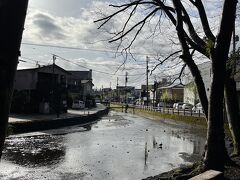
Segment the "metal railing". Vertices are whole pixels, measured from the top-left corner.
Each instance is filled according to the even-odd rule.
[[[112,107],[115,108],[121,108],[122,110],[122,112],[127,112],[127,110],[128,109],[130,109],[134,112],[133,113],[135,112],[135,108],[141,109],[146,111],[161,112],[159,113],[170,114],[174,114],[186,116],[203,117],[205,117],[205,115],[201,110],[195,111],[194,111],[191,109],[183,109],[179,108],[179,109],[174,108],[158,107],[149,106],[139,105],[131,105],[129,104],[127,109],[126,108],[126,105],[121,103],[113,103],[116,104],[120,107]]]
[[[179,109],[181,108],[177,109],[173,108],[155,107],[151,106],[135,105],[136,108],[142,109],[148,111],[152,111],[159,112],[167,114],[174,114],[188,116],[201,117],[205,117],[205,114],[200,110],[194,111],[191,109]]]

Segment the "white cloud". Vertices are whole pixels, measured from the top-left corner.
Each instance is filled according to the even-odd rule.
[[[23,38],[23,42],[42,44],[48,44],[60,46],[77,47],[85,49],[105,49],[115,52],[118,43],[107,44],[107,40],[111,37],[108,32],[115,32],[121,28],[128,17],[127,12],[122,16],[114,18],[102,29],[98,30],[98,24],[95,24],[93,21],[101,17],[103,12],[109,14],[114,11],[107,5],[112,1],[102,0],[50,0],[31,0],[25,25],[25,29]],[[159,20],[159,13],[154,17],[148,22],[132,46],[131,50],[143,55],[135,55],[137,61],[129,60],[125,66],[130,74],[134,74],[145,73],[145,54],[157,54],[166,57],[169,53],[174,51],[179,47],[171,42],[178,43],[176,36],[175,29],[169,21],[165,18],[162,19],[160,26],[155,26]],[[23,47],[22,54],[28,57],[48,63],[51,62],[51,53],[55,53],[89,68],[113,74],[117,68],[124,60],[120,57],[114,57],[114,54],[110,52],[106,53],[94,51],[82,51],[51,48],[29,47]],[[215,0],[207,0],[205,2],[207,13],[211,17],[210,22],[210,27],[214,29],[215,35],[219,23],[220,3]],[[99,73],[93,71],[96,86],[101,87],[102,83],[109,87],[109,82],[105,81],[111,81],[112,85],[116,85],[116,76],[110,75],[106,75]],[[127,30],[135,23],[144,17],[144,9],[140,9],[131,20]],[[202,33],[200,22],[194,11],[189,8],[192,12],[192,18],[194,25],[199,32]],[[64,62],[64,63],[59,60],[58,63],[68,69],[83,69],[78,66]],[[125,38],[123,44],[126,47],[133,37],[133,33],[127,38]],[[121,69],[116,73],[123,75],[126,73]],[[162,68],[154,74],[158,74],[164,69]],[[155,29],[157,30],[155,35],[151,36]],[[144,78],[138,80],[144,82]],[[115,0],[115,4],[120,2]],[[155,62],[151,67],[154,67]]]

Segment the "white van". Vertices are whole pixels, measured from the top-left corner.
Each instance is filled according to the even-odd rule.
[[[84,109],[85,107],[85,103],[82,101],[78,100],[74,100],[72,105],[72,109]]]

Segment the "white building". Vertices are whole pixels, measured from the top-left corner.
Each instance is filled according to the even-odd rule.
[[[184,79],[183,81],[185,85],[184,92],[184,101],[185,103],[189,103],[194,105],[199,102],[199,99],[196,87],[194,83],[193,78],[191,74],[189,69],[187,68],[184,73],[185,73]],[[198,65],[201,75],[203,79],[204,84],[208,99],[209,99],[210,93],[210,89],[212,78],[211,62],[209,61]]]

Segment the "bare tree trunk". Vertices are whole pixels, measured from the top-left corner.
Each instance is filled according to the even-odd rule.
[[[208,123],[207,136],[207,148],[205,154],[204,160],[206,167],[206,169],[210,169],[223,170],[225,162],[225,161],[228,157],[228,156],[225,145],[225,140],[223,116],[223,98],[224,80],[223,82],[224,76],[224,71],[225,67],[223,62],[220,66],[219,63],[216,63],[217,60],[220,62],[221,59],[213,59],[213,78],[211,88],[209,107]]]
[[[12,0],[0,0],[0,37],[1,41],[0,48],[0,60],[1,64],[0,69],[0,80],[1,84],[0,93],[0,157],[1,157],[5,139],[7,128],[9,112],[10,107],[13,88],[14,77],[18,62],[18,58],[20,51],[19,52],[22,37],[22,33],[24,28],[24,24],[26,13],[28,2],[28,0],[22,0],[18,1]]]
[[[236,83],[233,77],[231,77],[231,71],[228,71],[225,78],[225,85],[224,89],[225,101],[227,116],[229,127],[233,141],[233,147],[234,147],[232,155],[240,155],[240,120],[239,107],[236,88]]]
[[[210,99],[209,106],[208,125],[207,134],[207,148],[204,159],[205,164],[207,169],[214,169],[222,171],[226,162],[229,158],[225,145],[224,125],[223,116],[223,108],[224,86],[224,82],[226,71],[226,63],[228,58],[228,54],[231,40],[233,26],[235,19],[236,6],[237,2],[236,0],[228,1],[225,0],[224,3],[222,16],[221,23],[219,31],[215,45],[215,47],[211,49],[212,68],[213,76],[211,87]]]

